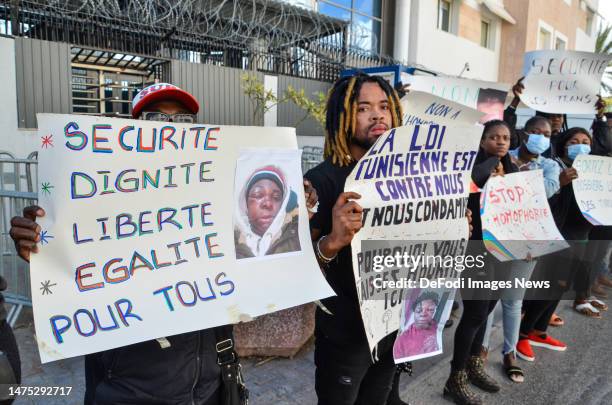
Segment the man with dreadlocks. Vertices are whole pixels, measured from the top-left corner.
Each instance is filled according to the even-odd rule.
[[[354,76],[339,79],[330,91],[327,106],[325,130],[325,161],[305,174],[317,191],[320,207],[311,220],[311,231],[317,257],[329,283],[338,296],[323,299],[322,306],[316,311],[315,342],[315,387],[319,405],[352,405],[356,404],[379,405],[385,404],[391,388],[396,367],[393,360],[392,351],[395,334],[388,336],[379,343],[377,352],[379,360],[373,363],[361,317],[353,274],[350,245],[354,235],[362,226],[362,207],[358,204],[359,194],[352,192],[343,192],[346,179],[359,160],[385,131],[401,125],[402,112],[397,94],[382,77],[358,74]]]

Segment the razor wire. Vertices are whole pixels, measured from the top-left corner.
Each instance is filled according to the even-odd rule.
[[[201,35],[211,39],[245,44],[257,40],[262,46],[280,48],[297,44],[304,46],[327,46],[336,47],[351,46],[344,41],[358,43],[357,39],[365,35],[358,26],[351,27],[350,38],[342,33],[348,23],[322,15],[312,10],[280,1],[262,0],[100,0],[34,0],[30,1],[44,8],[51,9],[64,15],[79,15],[80,18],[95,17],[124,22],[147,27],[148,31],[163,35],[172,32]]]

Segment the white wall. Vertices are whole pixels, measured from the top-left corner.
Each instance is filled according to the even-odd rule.
[[[0,91],[0,151],[7,151],[17,158],[25,158],[28,154],[37,149],[37,131],[33,130],[22,130],[18,129],[17,101],[16,93],[15,48],[13,39],[4,37],[0,37],[0,78],[2,78],[2,91]]]
[[[412,5],[410,26],[410,61],[442,73],[453,76],[460,75],[466,62],[470,64],[470,71],[463,73],[462,77],[493,81],[497,81],[498,76],[499,54],[501,32],[499,19],[495,20],[495,36],[494,40],[495,50],[490,50],[457,35],[437,29],[437,1],[427,0],[413,0]],[[459,2],[454,2],[455,12],[458,12]],[[458,18],[453,18],[455,24]]]
[[[575,50],[579,51],[592,52],[595,50],[596,36],[590,37],[585,32],[578,28],[576,31],[576,35]]]

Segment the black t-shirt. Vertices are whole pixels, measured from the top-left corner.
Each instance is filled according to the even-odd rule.
[[[322,300],[323,305],[334,315],[327,314],[318,308],[316,315],[316,323],[315,334],[321,334],[334,341],[341,343],[360,343],[366,340],[365,333],[359,307],[355,279],[354,279],[350,244],[342,249],[326,269],[326,277],[337,296]],[[329,158],[305,174],[305,178],[309,180],[317,192],[319,203],[318,211],[310,221],[311,228],[321,230],[321,236],[330,234],[332,229],[332,209],[340,195],[344,190],[345,182],[354,167],[355,163],[342,167],[333,164]]]

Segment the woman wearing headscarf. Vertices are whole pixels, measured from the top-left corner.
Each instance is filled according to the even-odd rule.
[[[278,167],[270,165],[257,169],[249,178],[239,195],[234,233],[237,259],[272,255],[282,253],[292,252],[300,250],[298,227],[299,207],[296,193],[289,188],[284,174]]]

